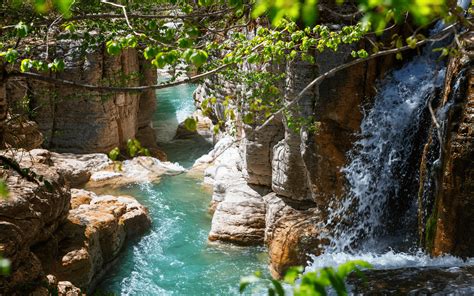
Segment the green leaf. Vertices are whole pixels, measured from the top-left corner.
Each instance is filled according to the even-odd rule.
[[[158,51],[155,47],[149,47],[151,46],[147,47],[146,47],[144,51],[144,55],[145,59],[148,59],[146,60],[153,58],[157,55]]]
[[[416,48],[417,44],[417,40],[416,37],[411,36],[407,38],[406,37],[406,41],[409,47],[412,49]]]
[[[21,62],[20,67],[20,71],[23,72],[27,72],[32,68],[33,64],[31,60],[29,59],[23,59]]]
[[[69,18],[71,15],[71,7],[74,2],[74,0],[56,0],[54,1],[55,5],[59,11],[60,12],[62,13],[65,18]]]
[[[243,122],[246,124],[252,124],[254,120],[253,119],[253,114],[251,113],[246,113],[243,118]]]
[[[0,52],[0,57],[4,57],[5,61],[11,64],[15,63],[19,55],[18,51],[14,49],[10,48],[5,52]]]
[[[17,37],[19,37],[23,38],[27,36],[29,31],[29,30],[28,26],[24,23],[23,22],[19,22],[16,26],[15,24],[15,29]]]
[[[285,292],[282,286],[282,285],[279,281],[272,279],[271,281],[273,285],[275,288],[276,294],[279,296],[285,296]]]
[[[9,259],[1,258],[0,256],[0,275],[4,276],[8,276],[10,273],[10,271],[11,263]]]
[[[184,126],[188,131],[192,131],[193,132],[197,130],[197,123],[196,119],[192,117],[187,117],[184,122]]]
[[[122,48],[120,43],[114,40],[109,40],[106,44],[106,46],[108,54],[113,55],[117,55],[121,53]]]
[[[52,70],[51,71],[55,72],[59,72],[63,71],[65,67],[65,63],[64,62],[62,59],[55,59],[53,62],[48,64],[48,68]]]
[[[284,276],[284,280],[286,283],[293,284],[303,271],[303,267],[301,266],[297,267],[292,267],[287,270]]]
[[[115,148],[111,150],[108,154],[108,156],[111,160],[116,161],[118,158],[120,154],[120,149],[117,147],[115,147]]]
[[[155,58],[156,59],[153,59],[151,63],[156,67],[159,68],[163,68],[167,65],[167,61],[165,53],[158,53]]]
[[[202,65],[207,61],[208,57],[208,55],[206,51],[202,50],[197,50],[190,56],[190,60],[196,67],[200,67]]]
[[[177,42],[180,48],[188,48],[192,46],[193,42],[188,38],[179,38]]]

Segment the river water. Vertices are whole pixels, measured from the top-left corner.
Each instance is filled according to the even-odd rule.
[[[239,277],[252,274],[255,270],[266,270],[266,251],[262,248],[246,248],[227,245],[223,246],[208,244],[207,237],[211,224],[211,217],[208,213],[208,207],[212,194],[201,185],[201,180],[184,175],[164,177],[159,184],[145,184],[132,186],[121,189],[119,193],[132,195],[143,204],[148,207],[153,223],[151,231],[140,240],[128,244],[115,267],[106,277],[99,289],[119,295],[238,295]],[[197,158],[212,148],[202,140],[172,140],[178,123],[194,111],[192,95],[195,87],[191,85],[183,85],[169,89],[157,91],[159,113],[155,113],[154,124],[162,147],[168,155],[169,161],[178,162],[185,167],[190,167]]]

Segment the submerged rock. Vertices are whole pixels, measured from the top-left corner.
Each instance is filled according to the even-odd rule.
[[[440,268],[436,267],[420,268],[404,268],[385,270],[368,270],[364,271],[365,280],[357,277],[355,274],[351,275],[348,280],[351,293],[358,295],[474,295],[474,267],[469,266],[463,267],[452,267]]]

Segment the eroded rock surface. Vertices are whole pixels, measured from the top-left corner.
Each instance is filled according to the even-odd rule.
[[[474,128],[474,69],[472,62],[474,47],[474,33],[465,35],[466,50],[462,56],[452,58],[448,66],[446,82],[444,88],[444,94],[441,98],[437,112],[438,120],[443,123],[440,130],[442,150],[440,147],[437,128],[432,123],[429,142],[425,147],[421,169],[419,200],[420,210],[419,208],[420,240],[433,255],[440,255],[448,253],[463,257],[474,257]]]
[[[0,173],[9,188],[9,194],[7,199],[0,199],[0,245],[2,256],[11,260],[11,274],[7,277],[0,277],[0,294],[9,295],[29,293],[28,287],[47,280],[39,258],[32,251],[33,246],[48,241],[53,233],[66,221],[70,206],[70,193],[63,178],[55,168],[37,158],[29,158],[24,150],[14,153],[10,151],[1,153],[17,160],[22,168],[28,167],[33,172],[42,176],[47,182],[24,178],[17,172],[10,169],[0,168]]]
[[[60,152],[75,153],[93,153],[98,152],[107,153],[115,147],[126,148],[127,139],[139,138],[154,156],[165,159],[164,154],[157,146],[154,133],[150,133],[152,115],[156,107],[156,96],[153,90],[139,93],[102,94],[95,92],[78,90],[69,86],[53,85],[44,82],[32,81],[25,79],[8,80],[6,91],[6,96],[11,106],[21,105],[26,97],[30,100],[25,103],[35,110],[34,116],[29,119],[36,121],[44,138],[43,147]],[[79,49],[81,40],[65,40],[50,48],[51,55],[64,57],[65,69],[60,73],[54,74],[57,78],[95,85],[121,83],[122,85],[133,86],[155,84],[157,80],[157,73],[148,62],[141,58],[136,49],[125,49],[119,55],[113,56],[106,53],[105,45],[96,50],[83,53]],[[19,114],[25,114],[24,110],[14,109]]]
[[[321,218],[320,214],[314,203],[309,202],[292,202],[274,193],[263,196],[266,205],[265,224],[265,242],[269,249],[270,269],[273,276],[279,278],[290,267],[294,266],[305,265],[309,259],[308,254],[320,254],[324,241],[320,239],[320,235],[321,231],[317,225]]]
[[[2,256],[11,260],[11,274],[7,277],[0,277],[0,295],[48,295],[57,289],[61,295],[81,295],[81,291],[90,292],[114,261],[126,241],[147,231],[152,224],[147,209],[131,196],[96,195],[92,192],[79,189],[69,189],[70,185],[84,184],[97,168],[110,166],[110,162],[104,154],[76,155],[62,155],[42,149],[28,150],[9,150],[1,154],[18,163],[21,172],[11,169],[0,168],[0,175],[6,181],[9,191],[8,199],[0,199],[0,246]],[[3,166],[8,163],[9,159],[2,159]],[[132,167],[139,164],[131,161]],[[15,167],[13,162],[8,166]],[[135,167],[137,175],[139,170]]]
[[[45,269],[49,273],[53,274],[60,280],[69,281],[84,291],[91,291],[113,262],[122,248],[126,240],[142,234],[148,230],[151,225],[151,221],[147,209],[130,196],[97,195],[85,190],[71,189],[71,202],[72,206],[66,221],[56,232],[54,240],[57,244],[57,253],[53,255],[45,248],[39,248],[38,254],[44,263]]]

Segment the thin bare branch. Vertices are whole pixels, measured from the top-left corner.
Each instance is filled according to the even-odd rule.
[[[182,80],[176,81],[160,84],[141,86],[132,87],[104,86],[93,85],[89,84],[85,84],[78,82],[51,77],[36,73],[30,72],[12,72],[7,74],[8,77],[23,77],[35,80],[37,80],[52,84],[69,86],[80,89],[84,89],[103,93],[107,93],[136,92],[141,92],[149,90],[158,89],[162,89],[179,85],[183,84],[190,83],[200,80],[216,73],[224,69],[233,65],[234,64],[225,64],[214,69],[210,71],[187,78]]]

